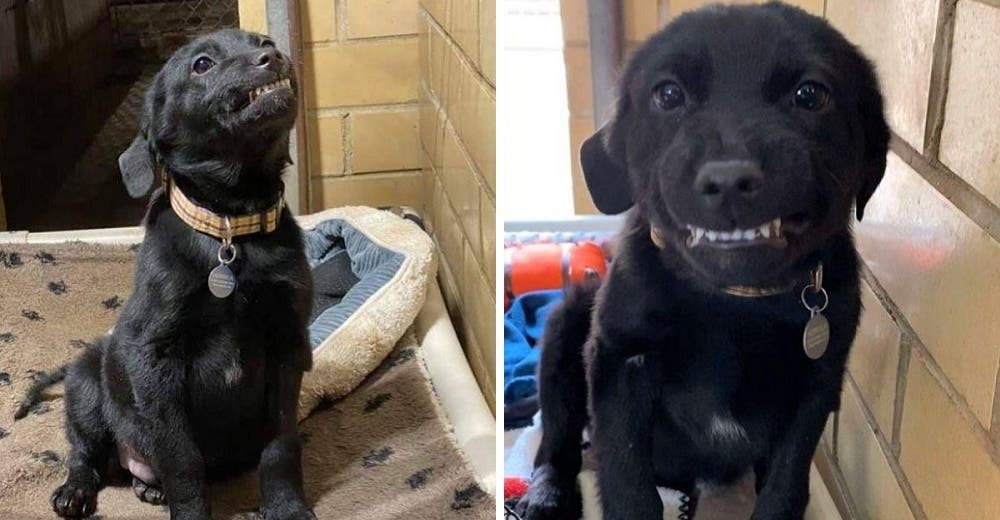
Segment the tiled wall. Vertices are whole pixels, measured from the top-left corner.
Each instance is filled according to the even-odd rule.
[[[841,411],[830,419],[818,457],[829,485],[841,493],[848,516],[861,519],[1000,519],[1000,313],[1000,97],[992,94],[1000,74],[1000,4],[993,0],[815,0],[797,2],[815,14],[822,14],[875,61],[886,98],[886,111],[894,133],[885,179],[866,209],[865,221],[856,225],[857,242],[865,261],[863,297],[865,308],[844,387]],[[570,96],[589,111],[589,71],[579,71],[571,54],[585,27],[585,0],[563,0]],[[661,22],[704,1],[626,0],[626,25],[630,42],[641,39],[641,22],[650,18],[657,7]],[[591,128],[572,135],[575,148]]]
[[[441,253],[439,277],[449,309],[459,331],[468,358],[488,403],[494,405],[496,373],[495,358],[495,225],[496,221],[495,120],[496,97],[495,54],[495,0],[421,0],[419,19],[420,119],[419,123],[424,172],[425,214]]]
[[[303,47],[303,91],[305,95],[309,183],[309,210],[316,211],[325,208],[353,204],[422,206],[421,165],[418,133],[417,0],[300,0]]]

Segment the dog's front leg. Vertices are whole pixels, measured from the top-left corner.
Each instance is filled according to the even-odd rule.
[[[301,462],[301,441],[298,434],[297,419],[298,399],[302,376],[302,370],[293,366],[283,365],[277,368],[277,388],[273,397],[276,401],[278,417],[278,431],[276,436],[264,449],[261,455],[259,473],[263,515],[266,520],[312,520],[316,518],[306,503],[304,498]]]
[[[780,441],[774,448],[769,458],[755,467],[758,479],[764,479],[763,485],[758,484],[759,493],[751,520],[802,520],[809,498],[809,476],[812,458],[829,415],[836,407],[836,395],[828,396],[821,390],[803,401]]]
[[[144,365],[146,369],[130,375],[133,384],[138,422],[129,442],[135,442],[133,448],[150,457],[149,463],[161,484],[169,506],[171,520],[207,520],[210,516],[210,507],[206,492],[204,459],[195,442],[185,406],[185,366],[183,358],[161,357]]]
[[[592,416],[593,440],[598,466],[597,477],[605,520],[659,520],[662,516],[662,504],[656,489],[652,458],[652,412],[654,397],[648,374],[644,373],[642,356],[627,357],[625,353],[598,338],[592,346],[589,366],[590,402]]]

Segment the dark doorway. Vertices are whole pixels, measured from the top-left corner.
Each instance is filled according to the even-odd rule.
[[[39,231],[138,225],[147,201],[129,199],[120,178],[116,159],[135,135],[144,91],[166,58],[177,48],[195,36],[221,28],[238,26],[238,0],[0,0],[0,83],[0,173],[9,229]]]

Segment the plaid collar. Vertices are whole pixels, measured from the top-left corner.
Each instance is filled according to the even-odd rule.
[[[189,226],[197,231],[201,232],[222,240],[228,240],[236,236],[273,232],[277,227],[284,205],[283,194],[280,194],[276,203],[267,209],[258,213],[233,216],[220,215],[198,205],[189,199],[175,183],[171,181],[165,169],[162,173],[162,180],[164,191],[169,194],[170,205],[179,218]]]

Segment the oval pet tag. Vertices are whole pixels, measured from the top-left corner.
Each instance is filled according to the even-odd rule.
[[[803,345],[805,353],[810,359],[816,360],[823,356],[827,348],[830,334],[829,322],[822,314],[814,313],[807,323],[804,330],[803,337]]]
[[[228,266],[224,264],[220,264],[210,272],[208,279],[208,286],[212,294],[218,298],[226,298],[234,292],[236,285],[236,278]]]

